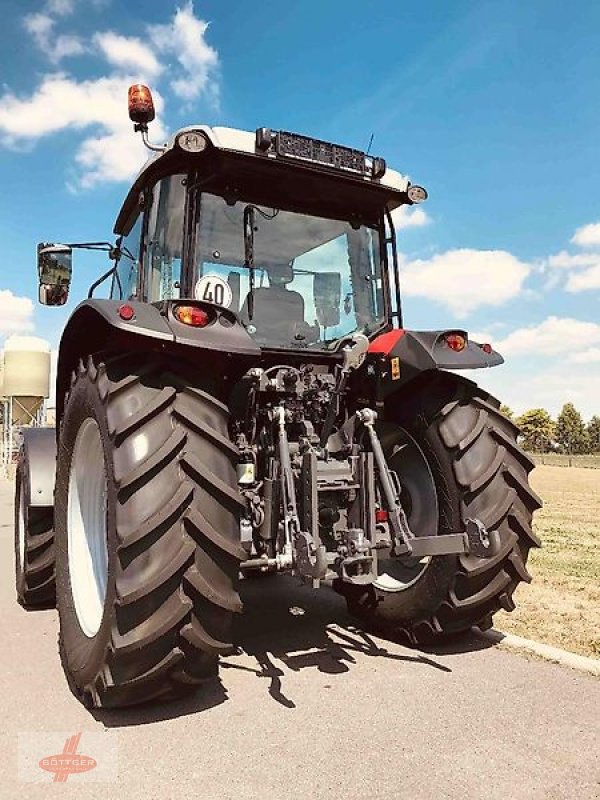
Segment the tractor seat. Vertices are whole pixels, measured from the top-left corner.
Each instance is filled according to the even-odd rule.
[[[254,292],[254,310],[252,323],[260,334],[271,339],[281,338],[285,341],[289,335],[289,326],[294,323],[301,323],[305,321],[304,312],[304,299],[300,293],[277,286],[257,288]],[[244,323],[248,324],[248,297],[246,297],[240,313],[240,317]]]

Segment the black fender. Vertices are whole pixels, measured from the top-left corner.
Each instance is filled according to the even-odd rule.
[[[25,475],[25,485],[29,487],[29,507],[47,507],[52,508],[54,504],[54,494],[57,450],[55,428],[21,428],[23,439],[19,456],[19,468]]]
[[[394,329],[375,338],[371,343],[369,349],[369,359],[377,375],[382,394],[386,395],[412,380],[420,374],[434,370],[456,370],[492,367],[504,363],[503,357],[487,344],[480,344],[470,340],[467,331],[456,329],[429,331],[414,331],[399,329]],[[464,337],[467,343],[463,350],[459,351],[452,350],[447,344],[446,337],[450,334],[458,334]]]
[[[80,360],[93,353],[157,352],[195,361],[202,370],[213,370],[215,374],[233,379],[242,375],[260,356],[260,348],[251,338],[234,313],[225,308],[192,300],[169,300],[154,304],[140,302],[133,300],[125,302],[106,299],[88,299],[79,304],[69,319],[61,337],[58,360],[56,392],[57,428],[61,417],[72,374]],[[211,320],[205,327],[197,328],[179,322],[172,313],[176,304],[192,305],[205,309]]]

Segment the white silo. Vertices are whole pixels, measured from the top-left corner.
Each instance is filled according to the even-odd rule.
[[[50,380],[50,344],[39,337],[14,335],[5,340],[2,376],[2,395],[11,401],[13,425],[29,425],[36,419],[45,399],[49,396]]]
[[[6,340],[0,359],[0,404],[2,421],[0,435],[0,462],[9,473],[19,447],[18,429],[23,426],[43,424],[43,410],[44,400],[49,396],[50,372],[50,345],[45,340],[35,337],[13,335]]]

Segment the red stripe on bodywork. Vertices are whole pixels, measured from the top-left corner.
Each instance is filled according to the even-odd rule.
[[[382,354],[387,355],[404,335],[406,332],[402,329],[395,329],[379,336],[370,343],[368,351],[370,353]]]

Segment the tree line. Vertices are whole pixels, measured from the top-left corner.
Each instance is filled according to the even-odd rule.
[[[501,411],[521,428],[521,443],[526,450],[542,453],[557,452],[571,455],[600,453],[600,416],[594,415],[586,425],[581,414],[572,403],[566,403],[555,421],[544,408],[530,409],[517,418],[508,406],[502,406]]]

